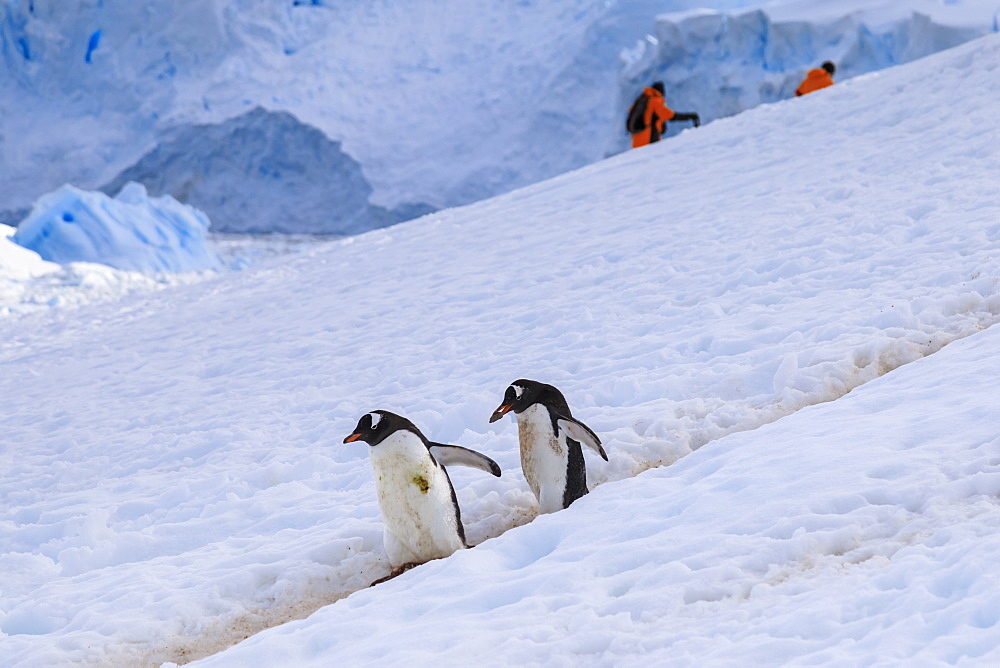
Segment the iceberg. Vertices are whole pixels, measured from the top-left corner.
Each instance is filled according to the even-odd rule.
[[[82,190],[68,184],[38,199],[28,217],[19,225],[13,241],[23,247],[36,252],[42,259],[60,264],[75,262],[99,263],[118,269],[148,273],[216,270],[222,267],[221,259],[208,248],[206,235],[210,222],[205,214],[168,196],[149,197],[143,185],[129,182],[114,199],[100,192]]]

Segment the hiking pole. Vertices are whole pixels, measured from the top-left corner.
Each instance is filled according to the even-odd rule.
[[[693,122],[693,126],[696,128],[700,126],[700,119],[698,114],[693,112],[682,112],[678,113],[675,113],[671,121],[677,121],[690,120]]]

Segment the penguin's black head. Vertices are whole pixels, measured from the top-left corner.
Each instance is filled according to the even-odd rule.
[[[362,416],[352,434],[343,439],[345,444],[359,440],[367,443],[371,446],[376,446],[386,438],[400,429],[407,429],[419,433],[409,420],[390,412],[382,410],[376,410]]]
[[[555,387],[535,381],[524,379],[520,379],[513,382],[507,389],[501,404],[492,415],[489,422],[495,422],[511,411],[517,414],[522,412],[534,404],[540,402],[545,403],[552,392],[561,399],[562,395]]]

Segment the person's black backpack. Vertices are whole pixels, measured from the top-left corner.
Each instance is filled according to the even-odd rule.
[[[631,135],[645,130],[646,126],[644,118],[649,98],[643,91],[635,100],[630,108],[626,121],[626,129]]]

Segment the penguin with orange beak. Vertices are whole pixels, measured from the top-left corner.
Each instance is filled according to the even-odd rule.
[[[539,513],[549,513],[565,508],[587,493],[586,470],[581,444],[586,445],[606,461],[608,457],[595,433],[582,422],[573,418],[566,400],[560,391],[552,385],[525,379],[518,379],[507,388],[502,402],[488,421],[495,422],[512,410],[517,418],[522,471],[538,502]]]
[[[477,452],[458,446],[429,442],[411,421],[388,411],[376,410],[362,416],[353,432],[343,440],[345,444],[361,440],[369,445],[369,455],[374,471],[377,496],[384,525],[384,546],[393,569],[390,578],[414,566],[430,560],[447,557],[457,550],[468,547],[456,495],[445,465],[461,465],[480,469],[497,476],[502,475],[499,466],[491,459]]]

